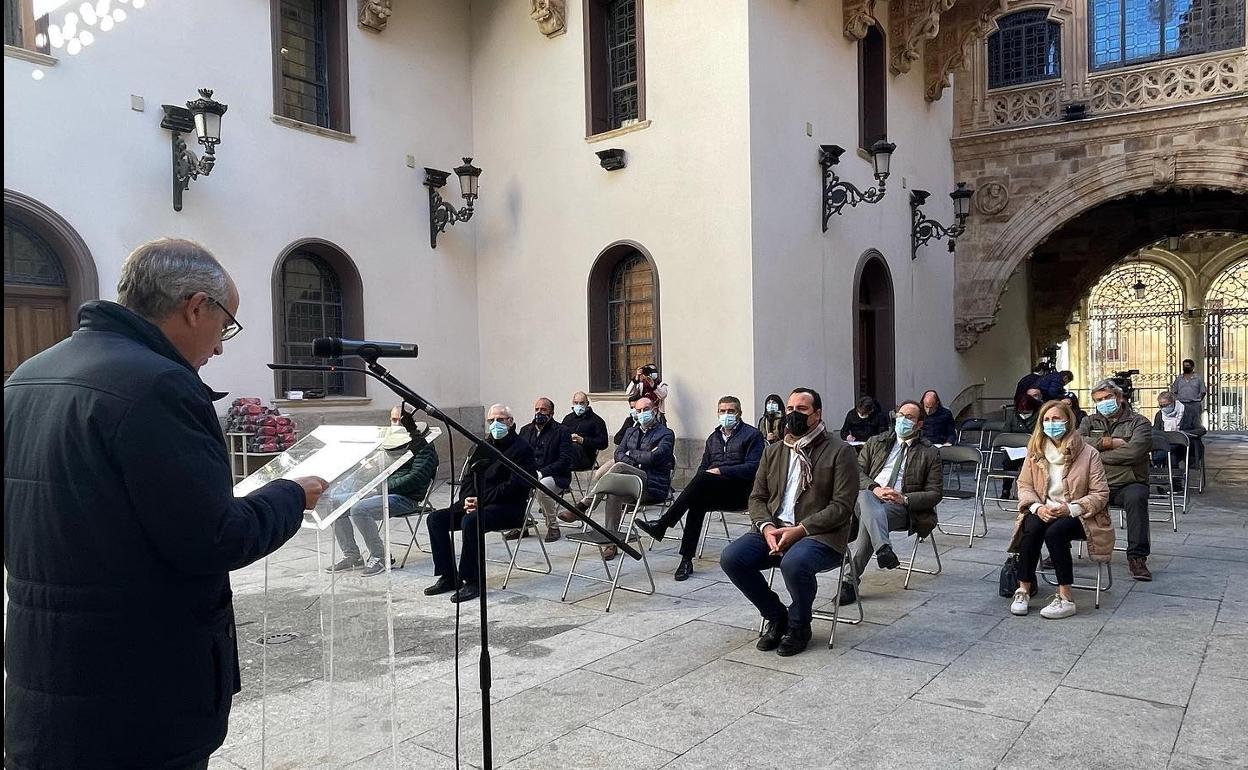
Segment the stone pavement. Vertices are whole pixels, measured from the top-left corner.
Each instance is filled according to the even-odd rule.
[[[1077,592],[1078,615],[1058,622],[1041,619],[1039,595],[1029,617],[1013,617],[995,587],[1013,515],[990,511],[990,534],[968,549],[965,538],[937,535],[944,574],[913,577],[910,590],[901,590],[902,574],[869,568],[864,583],[865,624],[839,627],[835,650],[825,648],[829,625],[818,621],[809,651],[788,659],[754,650],[759,617],[719,571],[714,542],[688,582],[673,582],[676,544],[669,539],[649,554],[659,593],[651,597],[617,592],[611,613],[604,613],[605,587],[574,580],[568,603],[559,602],[573,547],[564,540],[552,546],[553,575],[516,574],[505,591],[498,588],[504,567],[490,565],[493,742],[495,767],[762,768],[1021,768],[1050,767],[1223,768],[1248,766],[1248,599],[1235,590],[1248,573],[1248,435],[1209,438],[1210,483],[1171,533],[1168,524],[1153,524],[1152,584],[1128,579],[1123,554],[1115,554],[1113,587],[1095,610],[1090,592]],[[261,723],[269,723],[264,767],[389,767],[390,728],[399,744],[399,767],[454,768],[454,605],[420,593],[432,580],[428,555],[415,553],[406,568],[393,570],[397,702],[393,714],[380,696],[388,679],[385,631],[340,607],[338,620],[313,608],[325,580],[316,575],[315,539],[305,533],[271,559],[269,632],[292,628],[302,636],[284,645],[261,646],[264,570],[257,564],[234,575],[245,689],[235,698],[230,735],[211,768],[260,768]],[[478,608],[463,607],[461,638],[462,767],[477,766],[481,758],[477,660]],[[330,669],[321,631],[335,621],[341,629],[332,674],[339,704],[355,698],[373,713],[320,723]],[[337,578],[338,597],[368,589],[378,617],[385,578]],[[969,516],[970,504],[945,502],[940,511],[944,522]],[[826,606],[833,595],[835,573],[825,577],[817,606]],[[270,650],[268,684],[261,682],[261,651]],[[504,554],[499,536],[489,535],[491,556]],[[628,560],[625,576],[639,577],[641,564]],[[262,687],[270,690],[267,717],[260,707]],[[393,521],[392,538],[397,543],[407,528]],[[343,656],[341,645],[353,642],[358,656]]]

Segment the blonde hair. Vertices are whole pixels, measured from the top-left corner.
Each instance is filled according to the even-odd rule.
[[[1071,406],[1060,400],[1051,400],[1042,405],[1037,412],[1035,427],[1027,446],[1028,457],[1034,462],[1047,462],[1045,455],[1045,442],[1049,440],[1044,431],[1044,420],[1049,411],[1056,409],[1062,412],[1067,422],[1067,430],[1062,437],[1054,442],[1059,452],[1063,454],[1065,463],[1071,462],[1075,443],[1071,440],[1075,433],[1076,417]]]

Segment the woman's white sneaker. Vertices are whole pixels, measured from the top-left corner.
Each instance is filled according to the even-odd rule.
[[[1069,617],[1076,614],[1076,606],[1074,602],[1064,598],[1058,593],[1047,606],[1042,609],[1040,613],[1043,618],[1050,619],[1060,619]]]
[[[1020,589],[1015,592],[1010,608],[1011,613],[1017,616],[1023,616],[1029,614],[1029,604],[1030,596],[1028,591]]]

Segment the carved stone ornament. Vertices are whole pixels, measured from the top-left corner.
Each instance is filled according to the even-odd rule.
[[[989,182],[980,186],[975,195],[975,204],[980,213],[991,216],[998,214],[1005,210],[1009,202],[1008,188],[1000,182]]]
[[[890,22],[892,40],[890,62],[890,70],[895,74],[904,74],[910,71],[912,65],[921,58],[921,50],[925,41],[935,38],[940,30],[941,15],[954,7],[954,0],[904,0],[890,7],[890,16],[896,11],[896,15]]]
[[[843,6],[844,34],[849,38],[855,40],[861,40],[865,38],[870,27],[879,23],[875,17],[874,8],[877,0],[843,0]]]
[[[1153,159],[1153,177],[1155,185],[1161,186],[1172,185],[1175,181],[1177,169],[1177,157],[1172,154],[1168,155],[1156,155]]]
[[[531,18],[537,22],[540,31],[550,39],[566,32],[566,0],[531,0]]]
[[[378,32],[384,31],[392,12],[392,0],[358,0],[358,26]]]

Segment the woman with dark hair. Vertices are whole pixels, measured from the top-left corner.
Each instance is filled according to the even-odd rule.
[[[1075,418],[1075,429],[1079,426],[1087,416],[1086,412],[1080,408],[1078,396],[1073,392],[1066,392],[1060,401],[1070,407]]]
[[[957,430],[952,412],[943,405],[936,390],[926,390],[920,400],[926,416],[922,430],[924,438],[934,445],[953,444],[957,442]]]
[[[888,432],[891,428],[888,422],[888,417],[880,409],[875,399],[869,396],[861,396],[855,408],[848,411],[840,431],[840,435],[843,440],[862,442],[878,434]]]
[[[1032,434],[1038,422],[1038,413],[1042,404],[1038,389],[1032,388],[1023,395],[1016,398],[1013,411],[1008,414],[1003,432],[1009,433]],[[1013,460],[1006,458],[1004,465],[1005,469],[1013,471],[1021,470],[1024,460]],[[1010,497],[1013,485],[1011,479],[1003,479],[1002,484],[1002,497]]]
[[[785,403],[778,394],[769,394],[765,400],[763,414],[759,419],[756,427],[763,435],[768,445],[784,439]]]

